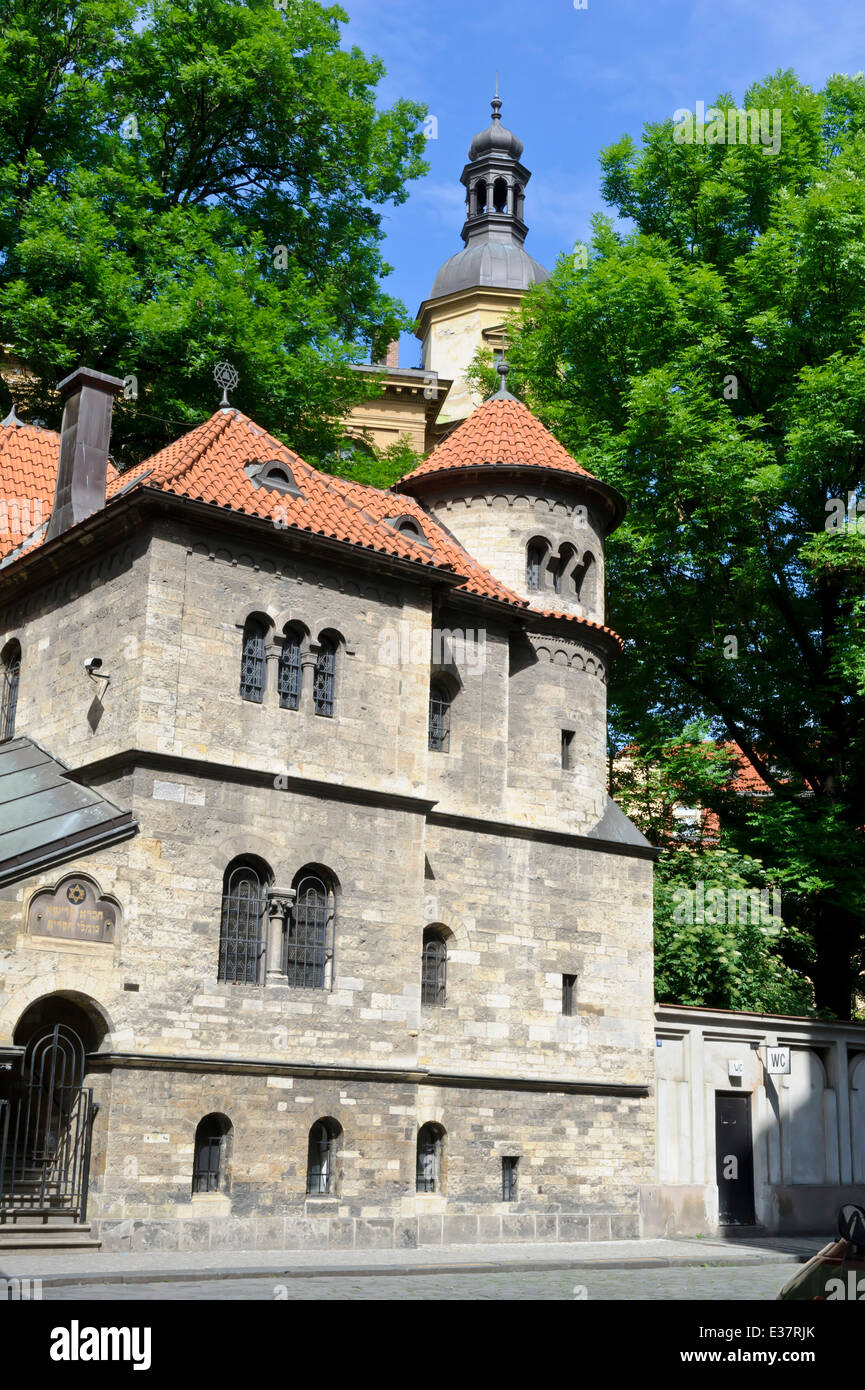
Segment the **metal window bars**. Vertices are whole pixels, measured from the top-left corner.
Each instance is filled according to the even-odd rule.
[[[437,682],[431,685],[429,707],[429,728],[428,745],[431,750],[449,752],[451,697],[446,687]]]
[[[322,637],[319,643],[319,648],[314,669],[313,688],[314,714],[332,718],[334,707],[335,671],[336,646],[330,638]]]
[[[256,619],[249,619],[244,627],[243,638],[240,683],[240,694],[243,699],[254,702],[261,703],[263,699],[265,676],[265,646],[266,632],[263,623]]]
[[[257,871],[252,866],[238,866],[229,874],[222,902],[218,977],[222,982],[261,984],[265,936],[263,927],[265,904],[264,886]]]
[[[328,1195],[334,1191],[338,1140],[337,1135],[323,1122],[319,1122],[311,1128],[309,1139],[307,1178],[307,1195]]]
[[[295,710],[299,708],[302,682],[301,644],[299,636],[291,630],[287,630],[279,661],[277,682],[280,707]]]
[[[0,708],[0,739],[8,739],[14,736],[20,677],[21,662],[20,655],[16,655],[7,659],[3,664],[2,710]]]
[[[422,1006],[444,1007],[446,997],[447,948],[443,937],[434,930],[427,929],[424,933],[422,964],[422,993],[421,1000]]]
[[[517,1200],[518,1175],[518,1157],[506,1156],[502,1158],[502,1200],[506,1202],[513,1202]]]
[[[289,921],[285,944],[284,972],[290,986],[324,989],[328,949],[328,936],[331,917],[329,890],[320,877],[308,875],[299,882]]]

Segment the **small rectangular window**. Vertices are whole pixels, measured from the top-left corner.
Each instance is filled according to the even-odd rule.
[[[518,1180],[518,1170],[519,1158],[514,1156],[502,1157],[502,1200],[506,1202],[513,1202],[517,1200]]]
[[[562,979],[562,1014],[565,1016],[573,1016],[576,1011],[576,990],[577,976],[572,974],[563,974]]]
[[[564,770],[570,770],[572,767],[572,747],[574,736],[574,732],[570,730],[562,730],[561,735],[561,765]]]

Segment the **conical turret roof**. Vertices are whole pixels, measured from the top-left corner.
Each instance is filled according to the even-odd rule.
[[[398,490],[410,492],[425,490],[425,483],[450,475],[533,470],[556,473],[584,481],[588,489],[604,499],[612,514],[610,530],[619,525],[625,514],[626,503],[617,490],[596,478],[577,461],[525,405],[506,392],[503,385],[501,390],[478,407],[450,434],[435,447],[424,462],[395,485]]]

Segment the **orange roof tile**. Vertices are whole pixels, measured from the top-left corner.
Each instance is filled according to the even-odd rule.
[[[523,403],[509,397],[492,397],[481,405],[434,449],[420,466],[400,480],[397,486],[444,471],[500,465],[552,469],[594,480],[592,475],[577,462]]]
[[[60,439],[56,433],[29,425],[0,426],[0,555],[6,554],[17,546],[49,517],[54,498]]]
[[[571,622],[600,631],[614,640],[620,651],[624,648],[623,639],[611,628],[592,620],[577,615],[555,610],[542,610],[534,609],[533,611],[538,612],[543,616]]]

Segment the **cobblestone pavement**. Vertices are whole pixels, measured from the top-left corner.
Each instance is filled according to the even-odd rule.
[[[221,1279],[179,1283],[122,1284],[45,1288],[44,1301],[168,1300],[173,1301],[227,1300],[346,1301],[443,1301],[572,1301],[576,1297],[601,1300],[720,1301],[772,1300],[800,1264],[792,1261],[754,1267],[657,1269],[651,1270],[594,1269],[461,1273],[432,1273],[419,1275],[303,1276],[280,1281],[270,1278]]]

